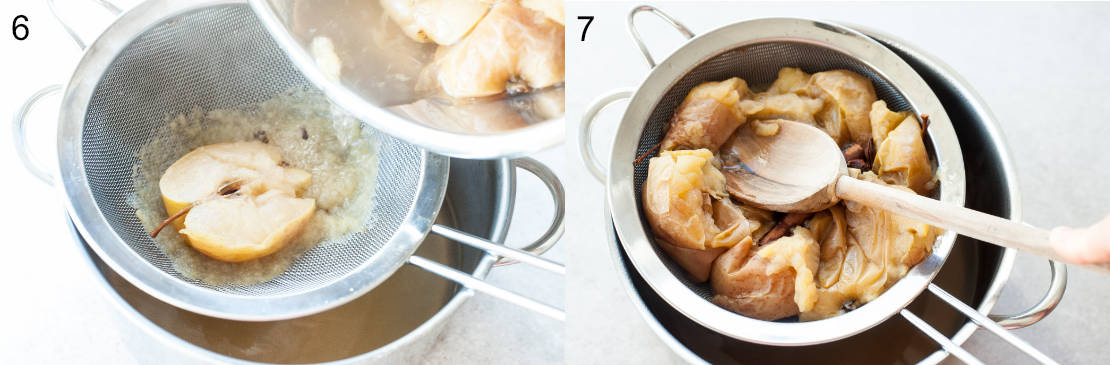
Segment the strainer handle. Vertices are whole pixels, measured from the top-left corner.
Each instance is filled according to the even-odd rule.
[[[997,323],[986,316],[980,313],[970,306],[964,303],[954,296],[944,290],[934,283],[929,283],[928,290],[932,293],[965,315],[975,323],[1009,343],[1021,351],[1043,364],[1055,364],[1056,362],[1025,341],[1008,331]]]
[[[1007,330],[1025,327],[1035,323],[1042,319],[1055,308],[1063,294],[1066,286],[1067,273],[1064,265],[1053,261],[1049,261],[1052,269],[1052,282],[1048,291],[1043,299],[1033,308],[1020,314],[1009,316],[984,315],[941,288],[936,283],[930,283],[927,288],[933,294],[968,317],[972,322],[989,331],[1039,362],[1043,364],[1058,364],[1028,343]],[[912,313],[908,309],[904,309],[900,312],[904,318],[928,336],[941,345],[943,349],[966,363],[981,363],[968,352]]]
[[[528,264],[561,275],[565,275],[565,266],[538,256],[547,250],[561,237],[564,230],[565,204],[565,194],[562,184],[551,170],[541,163],[531,158],[520,158],[512,161],[512,165],[532,173],[545,183],[550,192],[555,203],[555,211],[552,223],[540,239],[522,249],[518,249],[498,244],[443,225],[432,225],[431,233],[441,236],[450,240],[468,245],[509,260],[508,264],[518,262]],[[565,321],[565,312],[561,310],[496,286],[452,268],[418,256],[410,256],[409,263],[470,288],[547,316],[560,321]]]
[[[563,265],[538,256],[555,244],[564,232],[565,204],[565,191],[560,181],[552,171],[540,162],[530,158],[519,158],[512,161],[513,165],[532,173],[545,183],[553,198],[555,207],[554,217],[550,226],[538,240],[520,249],[498,244],[482,238],[442,225],[433,225],[430,232],[450,240],[468,245],[512,261],[508,263],[520,262],[562,275],[566,273]]]
[[[907,309],[903,308],[899,313],[910,323],[914,326],[918,328],[921,332],[941,346],[941,348],[951,354],[966,364],[977,365],[985,364],[959,345],[955,343],[945,336],[919,317],[914,314]]]
[[[627,28],[633,40],[638,47],[647,62],[652,69],[656,66],[655,60],[651,55],[641,37],[635,25],[634,20],[636,14],[646,11],[650,12],[665,20],[688,39],[693,38],[695,34],[674,18],[658,9],[652,6],[646,5],[636,6],[629,14],[627,21]]]
[[[584,114],[580,123],[578,141],[579,145],[580,155],[584,163],[593,176],[599,181],[604,183],[606,179],[606,174],[605,170],[593,149],[592,134],[592,128],[598,114],[607,106],[619,100],[631,98],[633,92],[630,90],[614,90],[595,99]]]
[[[1049,287],[1045,294],[1039,302],[1031,308],[1018,314],[1008,315],[990,315],[989,318],[993,320],[1006,329],[1015,329],[1027,327],[1040,321],[1054,310],[1061,300],[1066,288],[1067,282],[1067,270],[1065,264],[1049,260],[1051,272],[1051,282]]]
[[[491,242],[485,239],[462,232],[449,227],[437,224],[432,227],[431,232],[455,242],[462,243],[498,256],[505,257],[561,275],[565,275],[565,266],[525,251]]]
[[[413,265],[458,283],[464,286],[534,311],[560,321],[565,321],[565,312],[561,310],[488,283],[480,279],[437,262],[418,256],[410,256],[408,262]]]
[[[87,48],[87,44],[78,36],[76,31],[58,14],[55,3],[55,0],[47,0],[47,3],[52,14],[61,25],[66,32],[75,42],[79,46],[81,50],[85,50]],[[101,6],[114,15],[118,16],[122,11],[119,7],[106,0],[89,0]]]
[[[53,175],[49,173],[47,169],[39,165],[29,151],[26,139],[27,135],[26,130],[26,118],[30,111],[36,103],[46,96],[61,92],[61,85],[54,84],[46,87],[38,91],[24,102],[13,118],[12,128],[15,149],[24,167],[37,178],[49,185],[53,185],[55,179]]]

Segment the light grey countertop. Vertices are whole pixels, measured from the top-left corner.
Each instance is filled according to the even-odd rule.
[[[971,84],[998,118],[1019,174],[1025,222],[1042,227],[1089,224],[1110,213],[1110,191],[1104,188],[1110,177],[1110,124],[1103,119],[1110,111],[1110,73],[1110,33],[1103,24],[1110,16],[1110,4],[818,3],[718,3],[649,1],[700,34],[723,25],[752,18],[782,16],[814,18],[862,25],[894,35],[945,61]],[[589,101],[614,88],[635,88],[649,70],[624,28],[628,12],[637,2],[606,3],[570,1],[567,8],[568,21],[568,149],[573,154],[567,180],[574,182],[569,210],[583,213],[569,217],[568,293],[567,363],[681,363],[648,328],[618,281],[605,236],[602,186],[577,162],[577,122]],[[1105,334],[1110,332],[1110,279],[1072,268],[1066,294],[1056,311],[1038,324],[1014,332],[1061,363],[1104,364],[1110,357],[1110,347],[1105,346]],[[1021,253],[994,312],[1015,313],[1037,302],[1048,284],[1048,265],[1042,260]],[[987,363],[1033,363],[1004,342],[985,331],[977,331],[965,346]],[[681,45],[683,38],[661,20],[642,14],[637,23],[657,62]],[[595,134],[595,150],[606,156],[616,123],[626,103],[618,102],[601,114]],[[584,41],[580,42],[582,23],[577,16],[595,16]]]

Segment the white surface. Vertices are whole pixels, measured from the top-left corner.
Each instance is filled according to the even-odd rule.
[[[864,25],[895,35],[939,57],[960,73],[981,94],[1000,121],[1018,169],[1026,222],[1044,227],[1062,224],[1086,225],[1110,212],[1110,192],[1104,186],[1110,175],[1110,149],[1105,140],[1110,134],[1110,125],[1105,120],[1110,108],[1105,101],[1110,95],[1110,33],[1103,24],[1110,15],[1110,4],[899,4],[708,3],[651,1],[699,34],[729,23],[757,17],[786,16],[817,18]],[[652,333],[628,300],[615,272],[602,228],[608,221],[602,214],[603,189],[578,161],[577,148],[567,148],[573,156],[567,176],[575,198],[570,201],[570,210],[584,212],[569,217],[569,241],[567,363],[680,363]],[[635,88],[649,70],[625,29],[625,18],[635,3],[572,2],[568,3],[568,98],[567,102],[568,144],[577,143],[577,121],[590,101],[613,88]],[[1070,273],[1068,292],[1055,312],[1039,324],[1014,332],[1062,363],[1105,363],[1110,356],[1104,335],[1110,331],[1107,303],[1110,299],[1110,279],[1073,268]],[[999,313],[1018,312],[1038,300],[1048,282],[1047,263],[1020,253],[1013,274],[996,308]],[[650,15],[640,15],[638,25],[658,62],[681,44],[683,38],[662,21]],[[968,350],[988,363],[1029,363],[1033,362],[985,331],[978,331],[968,343]],[[595,135],[595,150],[607,156],[615,124],[626,104],[620,101],[601,115]],[[583,15],[596,17],[583,42],[579,41]]]
[[[21,364],[135,364],[147,354],[135,354],[126,344],[131,336],[146,336],[116,313],[95,283],[64,227],[61,203],[54,191],[25,171],[15,154],[8,121],[25,98],[46,84],[66,82],[81,54],[50,14],[44,1],[0,1],[0,87],[0,170],[5,172],[0,188],[10,192],[4,199],[7,209],[0,209],[0,227],[4,227],[6,251],[0,257],[0,281],[5,292],[0,301],[0,353],[5,357],[2,363]],[[424,362],[431,363],[559,363],[563,356],[561,323],[479,294],[467,302],[449,322]],[[550,197],[541,183],[526,173],[518,173],[518,201],[507,242],[517,245],[536,239],[551,217]],[[535,268],[517,266],[493,269],[488,281],[561,308],[564,290],[560,277]],[[49,162],[53,156],[56,113],[60,97],[47,98],[31,117],[31,148]],[[107,25],[110,17],[85,0],[59,0],[59,5],[77,24],[81,34],[95,34]],[[9,26],[17,13],[29,16],[30,38],[21,42],[13,40]],[[559,147],[533,155],[561,175],[566,154]],[[543,256],[562,262],[565,248],[561,242]],[[137,1],[115,1],[124,6]]]

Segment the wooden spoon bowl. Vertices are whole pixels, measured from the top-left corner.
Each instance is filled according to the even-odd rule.
[[[771,120],[751,123],[763,123],[765,128],[772,124],[777,126],[777,133],[768,136],[760,135],[752,124],[739,127],[733,136],[722,148],[723,172],[731,177],[727,180],[727,188],[731,195],[750,205],[774,211],[796,213],[821,211],[835,204],[840,200],[835,193],[835,183],[839,177],[849,174],[845,161],[836,144],[824,131],[802,123],[784,120]]]

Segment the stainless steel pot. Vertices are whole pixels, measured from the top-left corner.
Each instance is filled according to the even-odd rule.
[[[688,320],[672,308],[648,286],[632,265],[620,243],[615,231],[610,225],[609,236],[611,253],[633,302],[654,333],[683,359],[692,363],[787,363],[818,359],[824,363],[940,363],[949,353],[918,333],[909,322],[892,319],[872,329],[843,340],[822,345],[798,347],[787,350],[744,342],[723,336]],[[934,58],[896,38],[873,30],[853,27],[880,42],[902,57],[928,84],[944,105],[957,132],[965,163],[976,168],[967,172],[967,207],[1012,219],[1021,219],[1020,195],[1012,162],[994,117],[974,91],[950,68]],[[959,237],[953,250],[934,282],[963,302],[972,304],[979,313],[990,314],[1013,267],[1016,251],[978,242],[966,237]],[[922,294],[908,308],[934,327],[953,344],[962,345],[979,326],[960,316],[937,297]],[[1026,311],[1012,315],[990,315],[991,319],[1010,329],[1032,325],[1050,313],[1059,301],[1065,289],[1066,273],[1062,265],[1052,264],[1052,284],[1042,300]]]
[[[176,308],[141,292],[123,280],[93,253],[67,216],[67,225],[106,298],[117,308],[121,317],[134,325],[121,328],[128,340],[126,345],[140,363],[179,364],[196,364],[257,363],[210,350],[193,342],[196,338],[185,339],[179,329],[193,327],[200,329],[226,325],[246,331],[251,326],[265,325],[274,328],[295,327],[285,325],[302,319],[262,323],[243,323],[190,314],[176,316],[177,322],[167,325],[167,313],[178,313]],[[445,224],[469,233],[496,241],[504,240],[512,213],[516,173],[509,160],[476,161],[472,160],[452,160],[449,183],[443,217],[450,216]],[[474,294],[473,290],[452,284],[450,299],[440,304],[434,315],[419,319],[419,324],[406,333],[400,333],[382,345],[348,357],[333,357],[265,358],[269,361],[278,363],[332,361],[343,364],[371,362],[392,363],[418,363],[438,336],[448,318]],[[462,248],[451,251],[450,266],[479,278],[485,277],[498,258],[482,251]],[[358,324],[332,323],[336,331],[349,330]],[[327,316],[334,311],[349,311],[346,305],[317,315]],[[410,267],[410,274],[431,276]],[[444,241],[426,244],[452,247]],[[349,333],[348,336],[361,336],[369,333]],[[374,313],[388,317],[397,313]],[[398,276],[403,278],[407,275],[403,269]],[[347,305],[359,305],[360,299]],[[366,295],[375,296],[375,290]],[[210,339],[217,343],[221,338]],[[431,277],[449,283],[445,279]]]
[[[845,68],[866,77],[874,85],[877,96],[896,110],[906,110],[916,115],[929,114],[931,122],[924,142],[931,160],[936,162],[938,185],[933,198],[952,204],[964,204],[964,166],[957,138],[943,106],[921,78],[898,56],[863,34],[832,22],[795,18],[765,18],[741,21],[715,29],[693,38],[653,68],[632,94],[615,136],[608,166],[607,195],[617,231],[637,270],[668,303],[695,322],[731,337],[757,343],[785,346],[803,346],[835,341],[866,330],[895,315],[914,319],[914,314],[903,309],[930,284],[954,245],[956,232],[948,231],[938,235],[930,254],[880,296],[860,307],[841,315],[817,321],[763,321],[736,314],[712,303],[712,291],[707,284],[693,281],[657,244],[641,208],[641,190],[647,175],[648,165],[635,157],[650,152],[659,142],[678,104],[693,87],[703,82],[739,77],[754,85],[768,85],[781,67],[799,67],[809,72]],[[633,17],[640,12],[651,12],[669,21],[686,36],[693,36],[691,32],[664,13],[650,6],[638,6],[630,12],[628,26],[635,42],[642,50],[646,48],[636,32]],[[600,104],[596,104],[583,115],[581,136],[586,136]],[[928,333],[934,332],[923,323],[916,322]],[[590,138],[581,138],[581,142],[588,144]],[[591,153],[582,155],[590,161]]]

